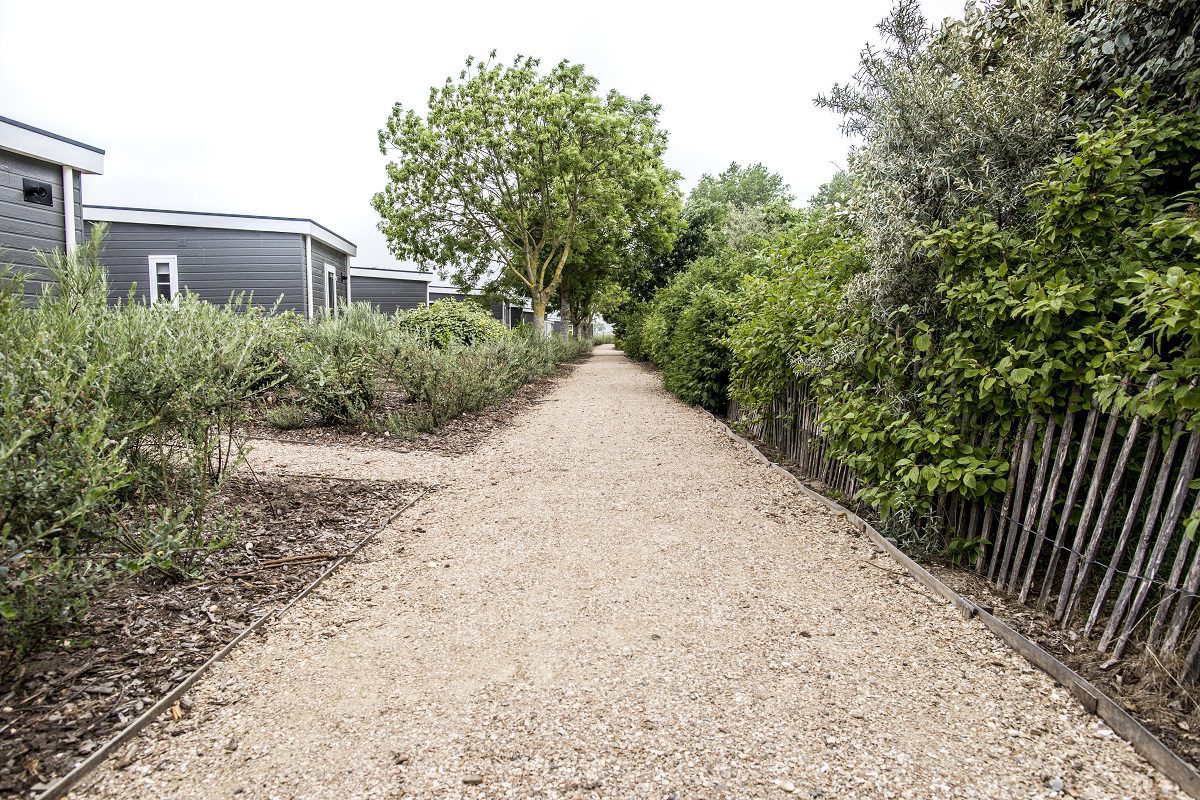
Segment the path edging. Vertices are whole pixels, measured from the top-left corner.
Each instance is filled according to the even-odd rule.
[[[738,434],[724,421],[705,410],[706,414],[733,440],[743,445],[764,464],[793,483],[801,492],[841,517],[855,529],[865,534],[905,570],[911,577],[953,605],[965,619],[976,617],[997,637],[1032,664],[1069,690],[1088,712],[1095,715],[1132,746],[1134,750],[1191,796],[1200,800],[1200,774],[1108,695],[1056,657],[985,609],[960,595],[931,573],[910,558],[857,514],[805,485],[796,475],[768,458],[751,442]]]
[[[264,613],[194,671],[187,676],[172,690],[68,772],[57,779],[36,796],[36,800],[60,800],[81,780],[98,767],[122,745],[135,736],[166,712],[214,665],[222,660],[240,643],[272,619],[279,618],[326,580],[336,569],[351,559],[402,514],[426,496],[432,490],[427,487],[414,498],[395,511],[379,526],[364,537],[345,555],[334,560],[322,572],[282,606]]]

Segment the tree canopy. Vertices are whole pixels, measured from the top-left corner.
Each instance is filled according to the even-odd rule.
[[[543,75],[536,59],[520,56],[508,64],[494,62],[494,53],[484,62],[469,58],[459,77],[431,90],[425,116],[397,103],[379,137],[380,151],[395,158],[387,166],[387,185],[372,200],[394,255],[456,274],[462,283],[474,284],[498,268],[503,280],[518,283],[532,300],[536,328],[542,329],[548,301],[562,285],[593,265],[578,257],[582,253],[615,253],[635,246],[640,231],[678,204],[677,175],[662,163],[667,134],[658,125],[659,107],[647,97],[632,99],[614,90],[600,96],[597,81],[580,65],[562,61]],[[655,235],[673,240],[669,226]]]

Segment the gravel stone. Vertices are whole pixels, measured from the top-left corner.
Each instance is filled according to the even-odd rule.
[[[418,481],[439,486],[316,591],[221,663],[192,689],[191,730],[168,718],[129,743],[73,796],[115,798],[206,798],[228,796],[240,788],[255,798],[760,797],[775,795],[848,798],[1046,798],[1059,786],[1086,798],[1183,798],[1182,793],[1052,681],[973,621],[964,621],[944,602],[877,569],[860,569],[865,540],[728,439],[709,419],[666,394],[657,375],[605,346],[538,402],[471,451],[451,455],[263,442],[251,457],[256,466],[348,477]],[[463,779],[488,775],[482,789]]]

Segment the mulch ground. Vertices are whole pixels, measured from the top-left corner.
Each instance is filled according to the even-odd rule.
[[[467,414],[445,423],[432,433],[421,433],[408,438],[387,435],[349,425],[320,425],[314,420],[311,426],[290,430],[280,430],[267,423],[265,410],[260,412],[248,427],[252,438],[299,444],[333,445],[393,450],[399,452],[426,451],[449,456],[460,455],[470,452],[493,433],[506,425],[523,410],[542,401],[558,380],[570,374],[577,364],[570,362],[563,365],[551,376],[531,382],[521,387],[511,396],[479,413]],[[396,410],[402,405],[395,396],[388,396],[380,405],[380,411]]]
[[[260,616],[284,604],[331,562],[329,558],[275,565],[278,560],[307,554],[330,555],[347,552],[424,488],[411,482],[347,481],[308,478],[281,480],[238,476],[225,486],[213,513],[237,511],[237,541],[212,556],[203,581],[183,584],[147,574],[124,580],[91,604],[82,622],[57,636],[43,651],[9,667],[0,680],[0,796],[13,796],[38,790],[118,732]]]
[[[1136,644],[1120,662],[1111,663],[1111,654],[1097,652],[1094,640],[1082,640],[1076,631],[1065,630],[1054,621],[1053,617],[993,591],[987,581],[968,569],[944,562],[926,562],[925,566],[958,593],[977,604],[991,606],[996,616],[1055,656],[1118,703],[1177,754],[1200,769],[1200,693],[1195,688],[1181,685],[1149,655],[1135,656]],[[785,467],[812,488],[852,507],[849,499],[837,496],[822,484],[805,479],[776,449],[742,432],[769,458]]]

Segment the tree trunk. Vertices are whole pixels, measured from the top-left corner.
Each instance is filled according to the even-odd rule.
[[[533,325],[535,333],[540,335],[544,333],[545,329],[545,315],[548,298],[546,293],[536,292],[532,293],[531,302],[533,313]]]
[[[575,322],[571,313],[569,303],[569,296],[566,292],[560,291],[560,315],[563,325],[563,332],[564,338],[573,336],[575,332]]]

